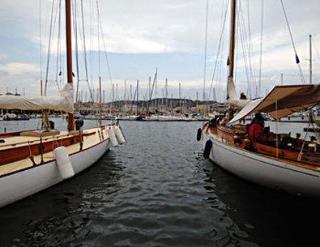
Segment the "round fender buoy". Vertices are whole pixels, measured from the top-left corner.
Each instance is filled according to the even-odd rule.
[[[207,142],[206,142],[203,154],[204,158],[207,159],[209,158],[212,147],[212,142],[211,140],[207,140]]]
[[[197,141],[200,141],[202,136],[202,130],[200,127],[197,131],[197,138],[196,136]]]

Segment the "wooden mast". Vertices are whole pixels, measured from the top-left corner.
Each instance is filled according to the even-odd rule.
[[[235,47],[235,35],[236,29],[235,31],[236,25],[236,0],[232,0],[231,3],[231,15],[230,32],[229,55],[228,66],[229,64],[228,78],[233,78],[234,74],[234,57],[235,51],[234,53]]]
[[[71,17],[71,0],[67,0],[65,1],[66,17],[66,45],[67,55],[67,82],[72,86],[73,86],[73,82],[72,63],[72,39],[71,35],[72,29],[71,24],[72,26]],[[73,113],[68,113],[68,128],[69,132],[74,130],[74,118]]]
[[[234,76],[234,67],[235,61],[234,63],[235,51],[235,43],[236,23],[236,0],[231,0],[231,12],[230,31],[229,52],[228,63],[227,63],[229,68],[228,69],[227,97],[228,101],[230,99],[235,100],[237,96],[236,97],[236,92],[234,82],[233,80]]]

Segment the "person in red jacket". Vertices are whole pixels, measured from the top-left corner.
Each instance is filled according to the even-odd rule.
[[[249,138],[253,146],[256,142],[264,142],[266,141],[266,137],[264,133],[264,119],[261,114],[262,113],[256,113],[248,129],[248,132]]]

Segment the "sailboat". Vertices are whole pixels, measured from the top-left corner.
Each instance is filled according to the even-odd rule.
[[[86,169],[92,165],[112,146],[124,143],[125,139],[120,128],[117,124],[101,125],[95,128],[87,129],[82,130],[82,121],[75,122],[73,115],[74,108],[72,74],[72,66],[71,7],[71,0],[66,0],[66,36],[67,58],[67,76],[68,82],[60,92],[60,96],[45,96],[29,98],[21,96],[19,97],[4,95],[0,96],[0,109],[16,109],[38,111],[43,111],[43,128],[39,130],[20,131],[0,134],[0,207],[2,207],[48,188],[73,176]],[[48,110],[55,111],[64,112],[68,114],[68,131],[61,131],[54,129],[53,124],[48,121]]]
[[[231,0],[231,31],[229,57],[228,62],[227,99],[230,109],[237,109],[240,111],[232,117],[230,115],[225,125],[215,119],[206,123],[198,131],[197,140],[204,140],[204,156],[226,170],[246,180],[260,185],[298,195],[320,197],[320,144],[311,136],[309,141],[306,133],[303,139],[299,138],[293,138],[288,134],[274,133],[268,132],[268,142],[261,142],[251,143],[247,132],[247,126],[242,122],[247,117],[257,113],[261,113],[267,114],[276,120],[276,130],[277,128],[277,121],[293,113],[305,111],[314,107],[320,102],[320,85],[312,84],[275,86],[267,96],[255,100],[241,99],[237,99],[233,75],[234,73],[234,63],[236,23],[236,0]]]

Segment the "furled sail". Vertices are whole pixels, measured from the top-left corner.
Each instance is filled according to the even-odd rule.
[[[0,109],[8,109],[31,110],[47,110],[67,112],[73,112],[73,89],[70,84],[66,84],[60,92],[60,96],[48,96],[32,97],[28,97],[8,95],[0,95]]]
[[[276,86],[265,98],[252,101],[245,106],[229,123],[230,124],[234,123],[242,119],[248,115],[254,113],[258,112],[262,112],[267,113],[275,119],[279,119],[287,116],[293,113],[298,112],[305,111],[316,105],[320,103],[320,85],[286,85],[284,86]]]
[[[237,99],[236,91],[234,82],[233,77],[228,77],[227,84],[227,100],[233,100]]]
[[[239,99],[236,94],[235,84],[233,78],[234,77],[228,77],[227,86],[227,100],[231,107],[239,109],[241,109],[246,106],[249,101],[250,100],[244,99]]]

